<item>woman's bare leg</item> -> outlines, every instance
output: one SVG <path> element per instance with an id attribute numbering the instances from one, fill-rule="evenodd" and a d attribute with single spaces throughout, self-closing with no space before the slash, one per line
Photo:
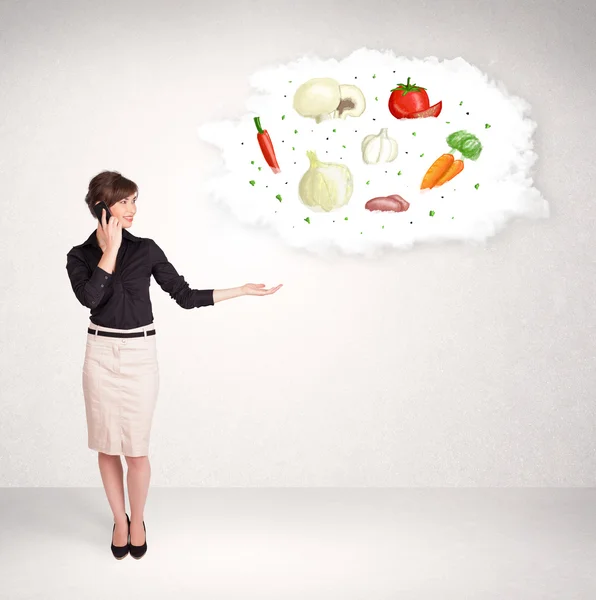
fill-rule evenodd
<path id="1" fill-rule="evenodd" d="M 148 456 L 132 457 L 125 456 L 128 466 L 127 479 L 128 493 L 131 510 L 131 525 L 130 529 L 131 533 L 130 543 L 137 546 L 142 545 L 145 541 L 145 531 L 143 527 L 144 513 L 144 509 L 148 493 L 151 474 L 151 469 Z"/>
<path id="2" fill-rule="evenodd" d="M 112 511 L 116 525 L 114 532 L 113 541 L 114 545 L 119 546 L 123 546 L 127 544 L 128 540 L 128 524 L 125 511 L 125 501 L 123 479 L 123 469 L 120 455 L 109 455 L 98 451 L 98 462 L 102 480 L 106 495 Z"/>

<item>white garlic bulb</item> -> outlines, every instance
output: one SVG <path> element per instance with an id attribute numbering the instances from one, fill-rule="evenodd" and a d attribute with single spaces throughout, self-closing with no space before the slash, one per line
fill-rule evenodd
<path id="1" fill-rule="evenodd" d="M 368 164 L 374 164 L 394 161 L 397 156 L 398 150 L 398 146 L 396 141 L 388 136 L 387 128 L 382 128 L 379 134 L 374 134 L 366 136 L 362 143 L 362 154 L 364 162 Z"/>
<path id="2" fill-rule="evenodd" d="M 328 163 L 319 161 L 314 151 L 306 151 L 310 162 L 309 168 L 300 180 L 299 187 L 299 194 L 303 203 L 318 212 L 323 211 L 327 212 L 341 207 L 348 203 L 353 191 L 353 182 L 350 170 L 344 164 Z"/>

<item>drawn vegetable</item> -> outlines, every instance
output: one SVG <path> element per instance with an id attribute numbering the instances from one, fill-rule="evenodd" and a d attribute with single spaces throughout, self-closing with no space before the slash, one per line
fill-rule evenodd
<path id="1" fill-rule="evenodd" d="M 377 197 L 366 202 L 365 209 L 372 211 L 386 211 L 403 212 L 407 211 L 410 205 L 405 199 L 398 195 L 389 195 L 391 196 Z"/>
<path id="2" fill-rule="evenodd" d="M 447 143 L 452 149 L 457 150 L 463 155 L 463 157 L 472 160 L 477 160 L 482 150 L 482 144 L 476 136 L 464 130 L 459 130 L 449 135 L 446 139 Z"/>
<path id="3" fill-rule="evenodd" d="M 303 203 L 316 211 L 331 211 L 347 204 L 353 192 L 353 182 L 350 170 L 344 164 L 328 163 L 319 161 L 314 151 L 306 151 L 310 164 L 309 168 L 300 180 L 299 187 L 299 194 Z"/>
<path id="4" fill-rule="evenodd" d="M 294 96 L 293 103 L 294 109 L 302 116 L 312 118 L 318 123 L 326 119 L 337 118 L 344 119 L 348 116 L 358 117 L 364 112 L 366 104 L 364 96 L 358 86 L 348 85 L 340 85 L 336 80 L 329 78 L 314 78 L 306 82 L 299 87 Z"/>
<path id="5" fill-rule="evenodd" d="M 420 189 L 428 189 L 442 185 L 453 178 L 464 169 L 464 163 L 462 159 L 455 159 L 453 153 L 446 153 L 433 162 L 425 174 L 422 180 Z M 446 140 L 452 151 L 458 151 L 462 157 L 471 160 L 477 160 L 481 153 L 482 149 L 482 145 L 476 136 L 464 130 L 459 130 L 449 135 Z"/>
<path id="6" fill-rule="evenodd" d="M 335 80 L 330 78 L 313 78 L 301 85 L 295 93 L 293 101 L 293 107 L 301 116 L 315 118 L 319 122 L 326 116 L 328 117 L 339 105 L 341 98 L 339 83 Z"/>
<path id="7" fill-rule="evenodd" d="M 365 98 L 362 92 L 357 86 L 345 84 L 341 84 L 340 87 L 340 102 L 336 110 L 333 115 L 333 118 L 339 118 L 344 119 L 348 116 L 357 117 L 361 115 L 364 111 L 366 106 Z"/>
<path id="8" fill-rule="evenodd" d="M 363 159 L 366 164 L 375 164 L 389 162 L 393 161 L 397 157 L 398 149 L 397 143 L 394 139 L 389 137 L 387 128 L 382 128 L 379 134 L 373 134 L 369 135 L 364 138 L 361 146 Z"/>
<path id="9" fill-rule="evenodd" d="M 264 157 L 268 165 L 270 166 L 274 173 L 279 173 L 280 169 L 275 155 L 274 148 L 267 130 L 263 130 L 260 123 L 260 117 L 255 117 L 254 121 L 258 131 L 257 135 L 257 139 Z"/>
<path id="10" fill-rule="evenodd" d="M 414 84 L 410 84 L 411 77 L 408 77 L 406 84 L 400 83 L 397 87 L 392 89 L 388 104 L 389 110 L 393 116 L 399 119 L 406 118 L 436 117 L 440 114 L 442 107 L 442 101 L 431 107 L 426 88 Z"/>
<path id="11" fill-rule="evenodd" d="M 439 101 L 438 103 L 427 109 L 412 113 L 407 114 L 405 118 L 419 118 L 434 117 L 438 117 L 441 112 L 442 108 L 442 101 Z"/>
<path id="12" fill-rule="evenodd" d="M 443 175 L 439 178 L 435 184 L 435 187 L 442 185 L 454 177 L 463 170 L 464 166 L 463 160 L 458 159 L 453 161 L 451 165 Z"/>
<path id="13" fill-rule="evenodd" d="M 422 181 L 420 189 L 426 189 L 434 187 L 442 176 L 447 172 L 454 162 L 454 155 L 447 153 L 444 154 L 434 161 L 425 174 Z"/>

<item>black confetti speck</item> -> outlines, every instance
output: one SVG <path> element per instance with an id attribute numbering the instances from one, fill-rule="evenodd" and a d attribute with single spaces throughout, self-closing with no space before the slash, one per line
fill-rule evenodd
<path id="1" fill-rule="evenodd" d="M 466 115 L 469 115 L 469 112 L 466 112 Z"/>
<path id="2" fill-rule="evenodd" d="M 409 154 L 408 153 L 406 150 L 405 154 Z"/>
<path id="3" fill-rule="evenodd" d="M 413 222 L 410 222 L 410 224 L 413 224 Z"/>
<path id="4" fill-rule="evenodd" d="M 326 140 L 330 140 L 329 139 L 327 136 Z"/>
<path id="5" fill-rule="evenodd" d="M 285 182 L 285 184 L 288 184 L 288 182 Z"/>
<path id="6" fill-rule="evenodd" d="M 371 120 L 376 121 L 376 119 L 374 118 Z"/>
<path id="7" fill-rule="evenodd" d="M 245 144 L 243 143 L 245 142 L 241 142 L 241 145 Z"/>

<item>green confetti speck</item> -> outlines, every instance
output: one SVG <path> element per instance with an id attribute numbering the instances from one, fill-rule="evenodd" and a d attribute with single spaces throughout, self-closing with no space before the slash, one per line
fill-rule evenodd
<path id="1" fill-rule="evenodd" d="M 429 213 L 429 216 L 433 216 L 435 215 L 435 211 L 431 210 Z"/>
<path id="2" fill-rule="evenodd" d="M 347 216 L 343 219 L 347 221 L 348 219 L 348 217 Z"/>
<path id="3" fill-rule="evenodd" d="M 424 156 L 424 153 L 423 153 L 419 156 L 422 157 Z"/>
<path id="4" fill-rule="evenodd" d="M 280 194 L 278 194 L 274 197 L 277 197 L 275 198 L 279 200 L 280 203 L 282 200 L 282 198 Z"/>
<path id="5" fill-rule="evenodd" d="M 477 184 L 476 183 L 474 187 L 476 187 L 474 188 L 478 190 L 479 188 L 479 183 L 478 183 Z"/>
<path id="6" fill-rule="evenodd" d="M 370 180 L 366 182 L 366 185 L 369 185 L 370 181 Z"/>
<path id="7" fill-rule="evenodd" d="M 372 74 L 374 75 L 371 77 L 376 78 L 376 74 Z"/>
<path id="8" fill-rule="evenodd" d="M 450 121 L 446 121 L 446 124 L 450 124 Z"/>
<path id="9" fill-rule="evenodd" d="M 294 130 L 294 134 L 297 134 L 298 132 L 298 130 Z"/>
<path id="10" fill-rule="evenodd" d="M 459 106 L 463 105 L 463 101 L 460 101 L 459 105 L 461 105 Z"/>
<path id="11" fill-rule="evenodd" d="M 255 181 L 253 180 L 251 180 L 249 181 L 250 185 L 254 186 L 255 185 Z"/>
<path id="12" fill-rule="evenodd" d="M 487 123 L 485 125 L 485 129 L 491 128 L 491 125 Z"/>
<path id="13" fill-rule="evenodd" d="M 281 119 L 284 120 L 285 119 L 285 115 L 282 115 Z"/>
<path id="14" fill-rule="evenodd" d="M 397 174 L 399 177 L 402 173 L 401 169 L 400 172 L 399 170 Z"/>
<path id="15" fill-rule="evenodd" d="M 307 217 L 303 220 L 310 224 L 310 217 Z"/>
<path id="16" fill-rule="evenodd" d="M 345 149 L 347 147 L 345 145 L 341 145 L 343 146 L 341 147 Z"/>
<path id="17" fill-rule="evenodd" d="M 412 135 L 415 136 L 416 136 L 416 132 L 412 132 Z"/>
<path id="18" fill-rule="evenodd" d="M 364 233 L 362 232 L 361 230 L 360 234 Z"/>
<path id="19" fill-rule="evenodd" d="M 336 132 L 336 129 L 331 130 L 334 132 Z"/>
<path id="20" fill-rule="evenodd" d="M 375 97 L 375 101 L 378 101 L 378 97 Z"/>
<path id="21" fill-rule="evenodd" d="M 384 229 L 384 225 L 382 225 L 382 229 Z"/>
<path id="22" fill-rule="evenodd" d="M 454 218 L 454 216 L 452 216 L 452 221 Z"/>
<path id="23" fill-rule="evenodd" d="M 254 164 L 254 160 L 250 162 L 252 163 L 251 164 L 255 165 Z"/>
<path id="24" fill-rule="evenodd" d="M 295 147 L 292 147 L 292 150 L 295 150 Z"/>
<path id="25" fill-rule="evenodd" d="M 261 168 L 259 165 L 258 170 L 261 171 L 262 167 Z"/>
<path id="26" fill-rule="evenodd" d="M 292 83 L 292 80 L 287 81 L 290 83 Z"/>

